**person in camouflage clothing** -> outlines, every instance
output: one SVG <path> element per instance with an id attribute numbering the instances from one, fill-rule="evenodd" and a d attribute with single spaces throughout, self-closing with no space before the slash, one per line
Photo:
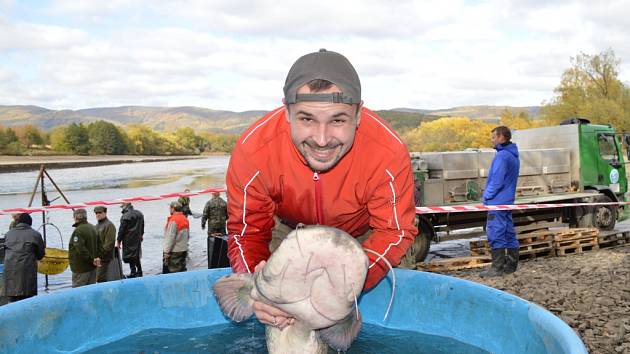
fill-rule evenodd
<path id="1" fill-rule="evenodd" d="M 187 217 L 193 214 L 190 208 L 190 198 L 186 196 L 183 196 L 178 198 L 177 202 L 181 203 L 182 209 L 182 213 Z M 184 190 L 185 194 L 190 192 L 189 188 Z"/>
<path id="2" fill-rule="evenodd" d="M 73 225 L 75 228 L 71 236 L 69 244 L 69 262 L 72 273 L 72 287 L 78 287 L 95 283 L 96 279 L 96 269 L 100 264 L 97 229 L 87 222 L 87 211 L 84 209 L 75 209 L 73 214 L 75 223 Z"/>
<path id="3" fill-rule="evenodd" d="M 94 208 L 95 216 L 98 222 L 96 228 L 100 247 L 99 248 L 99 254 L 102 266 L 97 268 L 96 277 L 98 283 L 116 279 L 108 279 L 107 276 L 108 268 L 110 265 L 110 261 L 114 261 L 114 250 L 116 238 L 116 227 L 107 217 L 107 208 L 100 206 Z"/>
<path id="4" fill-rule="evenodd" d="M 205 205 L 201 222 L 202 229 L 205 229 L 207 221 L 208 229 L 208 244 L 212 246 L 212 252 L 209 256 L 209 268 L 215 268 L 230 267 L 229 260 L 227 256 L 227 239 L 226 232 L 227 210 L 227 202 L 221 198 L 219 192 L 213 192 L 213 197 Z"/>

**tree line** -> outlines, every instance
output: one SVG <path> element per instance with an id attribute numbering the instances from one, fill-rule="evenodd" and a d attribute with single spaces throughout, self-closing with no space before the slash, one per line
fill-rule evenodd
<path id="1" fill-rule="evenodd" d="M 619 132 L 630 132 L 630 88 L 618 78 L 619 61 L 611 48 L 595 55 L 591 55 L 583 53 L 571 59 L 571 66 L 562 73 L 560 84 L 554 89 L 555 97 L 543 103 L 539 117 L 533 119 L 526 111 L 507 109 L 502 112 L 499 124 L 515 129 L 524 129 L 543 126 L 557 125 L 563 120 L 576 117 L 585 118 L 596 124 L 610 124 Z M 447 117 L 427 122 L 421 122 L 417 128 L 402 133 L 403 140 L 407 143 L 410 151 L 445 151 L 462 150 L 468 148 L 478 148 L 491 147 L 490 137 L 491 131 L 496 125 L 479 120 L 465 117 Z"/>
<path id="2" fill-rule="evenodd" d="M 0 126 L 0 154 L 19 155 L 47 152 L 86 155 L 195 155 L 203 153 L 227 153 L 231 152 L 238 138 L 237 134 L 215 134 L 207 132 L 196 132 L 190 127 L 180 128 L 174 131 L 166 132 L 158 132 L 146 126 L 136 124 L 123 127 L 118 126 L 106 121 L 100 120 L 88 124 L 76 123 L 57 127 L 47 133 L 32 125 L 26 125 L 7 128 Z"/>

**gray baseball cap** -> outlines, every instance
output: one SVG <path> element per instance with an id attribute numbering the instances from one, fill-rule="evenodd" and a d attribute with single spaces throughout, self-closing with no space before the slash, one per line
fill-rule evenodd
<path id="1" fill-rule="evenodd" d="M 317 52 L 307 54 L 299 58 L 290 69 L 286 79 L 284 89 L 285 103 L 290 104 L 301 102 L 326 102 L 352 104 L 357 104 L 361 103 L 361 84 L 357 73 L 351 63 L 341 54 L 323 49 L 321 49 Z M 298 89 L 309 82 L 317 79 L 326 80 L 331 82 L 341 89 L 341 93 L 323 93 L 297 94 Z"/>

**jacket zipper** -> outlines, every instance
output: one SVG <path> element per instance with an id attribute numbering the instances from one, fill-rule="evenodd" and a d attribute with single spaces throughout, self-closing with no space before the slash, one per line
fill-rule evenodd
<path id="1" fill-rule="evenodd" d="M 317 172 L 315 172 L 313 176 L 313 180 L 315 181 L 315 203 L 317 223 L 319 225 L 323 225 L 323 214 L 322 205 L 321 184 L 319 176 Z"/>

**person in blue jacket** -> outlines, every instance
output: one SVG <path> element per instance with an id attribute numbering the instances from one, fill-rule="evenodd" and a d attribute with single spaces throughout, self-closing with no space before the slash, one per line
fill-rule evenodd
<path id="1" fill-rule="evenodd" d="M 492 162 L 483 196 L 483 205 L 507 205 L 514 204 L 516 188 L 520 165 L 517 145 L 511 142 L 511 133 L 509 127 L 499 126 L 492 130 L 492 142 L 497 152 Z M 488 211 L 487 218 L 486 231 L 492 254 L 492 264 L 490 268 L 479 275 L 483 277 L 494 277 L 515 272 L 517 268 L 519 256 L 519 243 L 516 237 L 512 217 L 512 211 L 508 210 Z"/>

